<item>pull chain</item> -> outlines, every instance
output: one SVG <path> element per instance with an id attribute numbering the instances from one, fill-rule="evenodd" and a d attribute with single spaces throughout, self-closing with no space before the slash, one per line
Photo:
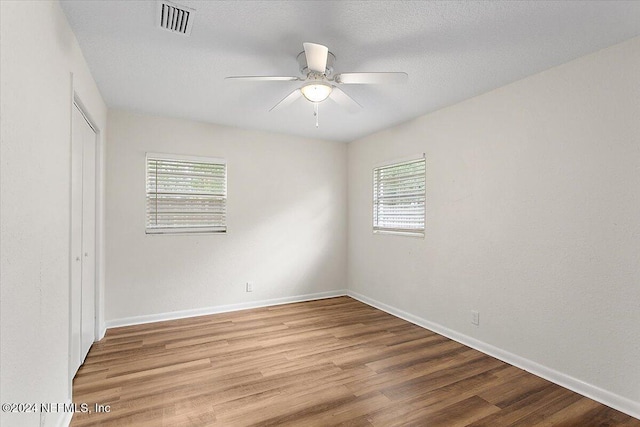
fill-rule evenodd
<path id="1" fill-rule="evenodd" d="M 314 103 L 314 116 L 316 119 L 316 123 L 315 125 L 317 129 L 319 126 L 319 107 L 319 103 Z"/>

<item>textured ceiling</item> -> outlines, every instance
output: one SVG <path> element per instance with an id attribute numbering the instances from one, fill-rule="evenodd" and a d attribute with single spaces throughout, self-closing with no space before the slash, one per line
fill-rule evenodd
<path id="1" fill-rule="evenodd" d="M 362 2 L 358 1 L 201 1 L 177 0 L 178 4 L 196 9 L 191 37 L 177 35 L 155 27 L 157 4 L 153 1 L 74 1 L 62 1 L 62 6 L 77 37 L 92 73 L 109 107 L 215 123 L 341 141 L 349 141 L 485 92 L 640 34 L 640 1 L 521 1 L 517 2 L 425 1 Z M 330 100 L 320 103 L 320 127 L 316 129 L 312 105 L 301 98 L 289 107 L 271 112 L 270 108 L 300 84 L 293 82 L 243 82 L 223 80 L 226 75 L 300 75 L 296 59 L 304 41 L 325 44 L 336 56 L 335 73 L 365 71 L 403 71 L 409 73 L 409 83 L 402 85 L 350 85 L 341 87 L 364 107 L 360 112 L 350 113 Z"/>

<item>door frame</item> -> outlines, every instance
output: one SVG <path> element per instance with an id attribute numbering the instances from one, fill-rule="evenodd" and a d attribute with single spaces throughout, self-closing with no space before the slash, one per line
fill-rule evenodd
<path id="1" fill-rule="evenodd" d="M 69 108 L 69 130 L 70 134 L 69 141 L 69 160 L 71 160 L 73 132 L 73 109 L 77 108 L 95 133 L 95 163 L 96 185 L 95 192 L 96 198 L 95 215 L 95 246 L 94 250 L 95 256 L 95 294 L 94 309 L 95 319 L 94 342 L 98 341 L 104 337 L 106 330 L 104 326 L 104 209 L 104 159 L 105 147 L 104 134 L 93 118 L 91 111 L 82 99 L 82 95 L 75 90 L 73 73 L 70 73 L 71 89 Z M 72 278 L 71 271 L 73 260 L 73 254 L 71 254 L 71 222 L 69 222 L 69 281 L 68 310 L 69 317 L 68 356 L 69 398 L 72 399 L 72 382 L 76 372 L 71 372 L 71 334 L 73 326 L 71 322 L 71 294 Z M 69 196 L 71 195 L 71 162 L 69 162 Z M 71 197 L 69 197 L 69 217 L 71 219 Z"/>

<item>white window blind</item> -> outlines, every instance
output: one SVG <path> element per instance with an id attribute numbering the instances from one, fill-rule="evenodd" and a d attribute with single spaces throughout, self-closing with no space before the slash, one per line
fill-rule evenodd
<path id="1" fill-rule="evenodd" d="M 424 235 L 425 223 L 426 177 L 426 165 L 425 158 L 383 166 L 373 169 L 373 232 L 391 232 Z"/>
<path id="2" fill-rule="evenodd" d="M 226 232 L 226 203 L 227 195 L 226 162 L 221 159 L 216 159 L 182 156 L 159 155 L 148 153 L 146 161 L 146 233 Z"/>

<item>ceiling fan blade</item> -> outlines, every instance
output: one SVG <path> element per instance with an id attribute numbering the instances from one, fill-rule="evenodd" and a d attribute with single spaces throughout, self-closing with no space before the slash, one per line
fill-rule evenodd
<path id="1" fill-rule="evenodd" d="M 304 42 L 303 45 L 307 62 L 307 66 L 309 70 L 318 72 L 324 74 L 326 69 L 328 53 L 328 48 L 325 46 L 313 43 Z"/>
<path id="2" fill-rule="evenodd" d="M 296 89 L 280 101 L 273 107 L 268 111 L 271 111 L 285 107 L 291 104 L 301 96 L 302 96 L 300 89 Z"/>
<path id="3" fill-rule="evenodd" d="M 233 80 L 256 81 L 301 81 L 304 80 L 298 77 L 288 76 L 229 76 L 224 79 Z"/>
<path id="4" fill-rule="evenodd" d="M 362 107 L 360 104 L 340 89 L 334 86 L 333 85 L 333 89 L 330 96 L 330 100 L 331 99 L 351 112 L 355 112 L 359 111 Z"/>
<path id="5" fill-rule="evenodd" d="M 408 74 L 403 72 L 362 72 L 360 73 L 342 73 L 335 76 L 334 81 L 340 84 L 380 84 L 401 83 L 405 83 L 408 79 Z"/>

